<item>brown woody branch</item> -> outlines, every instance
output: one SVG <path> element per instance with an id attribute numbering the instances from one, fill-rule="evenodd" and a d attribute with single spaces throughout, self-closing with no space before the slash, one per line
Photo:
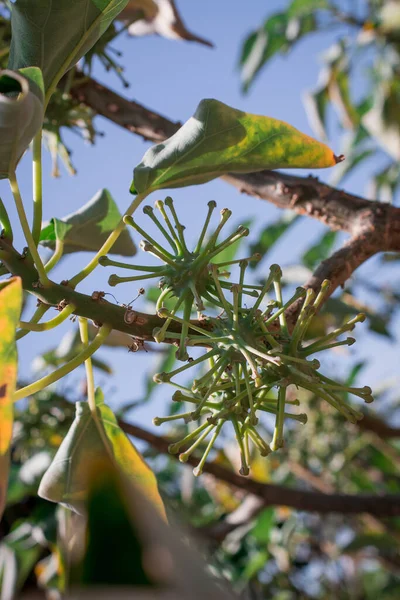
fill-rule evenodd
<path id="1" fill-rule="evenodd" d="M 306 215 L 322 222 L 331 229 L 345 231 L 351 235 L 350 241 L 341 249 L 321 264 L 305 286 L 317 290 L 324 278 L 331 281 L 331 294 L 338 286 L 342 286 L 355 270 L 369 258 L 382 251 L 400 251 L 400 209 L 386 204 L 370 201 L 334 188 L 313 177 L 304 177 L 289 175 L 281 172 L 264 170 L 260 172 L 245 174 L 230 174 L 222 178 L 244 193 L 270 202 L 282 209 L 290 209 L 301 215 Z M 181 124 L 167 119 L 135 102 L 129 101 L 92 79 L 85 78 L 75 84 L 71 94 L 78 100 L 88 105 L 97 113 L 149 141 L 159 142 L 169 137 L 177 131 Z M 294 322 L 301 305 L 300 300 L 289 316 Z"/>
<path id="2" fill-rule="evenodd" d="M 233 486 L 257 497 L 262 499 L 264 506 L 276 505 L 281 506 L 287 506 L 298 510 L 322 513 L 336 512 L 350 514 L 368 513 L 380 517 L 400 516 L 400 495 L 350 495 L 334 493 L 327 494 L 323 493 L 293 489 L 281 485 L 265 484 L 241 476 L 215 463 L 205 463 L 204 471 Z M 148 443 L 159 452 L 167 455 L 170 441 L 164 437 L 158 436 L 138 426 L 120 420 L 119 424 L 125 432 Z M 195 467 L 198 461 L 195 457 L 190 456 L 188 462 Z"/>

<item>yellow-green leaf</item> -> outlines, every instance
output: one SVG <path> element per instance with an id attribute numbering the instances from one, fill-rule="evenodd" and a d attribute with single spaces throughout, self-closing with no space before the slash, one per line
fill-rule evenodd
<path id="1" fill-rule="evenodd" d="M 207 99 L 201 101 L 194 115 L 169 139 L 150 148 L 134 171 L 134 179 L 131 189 L 131 193 L 141 193 L 163 188 L 174 188 L 203 183 L 228 173 L 242 173 L 259 171 L 265 169 L 292 168 L 324 168 L 334 166 L 339 160 L 327 146 L 306 135 L 284 122 L 272 118 L 250 114 L 232 108 L 214 99 Z"/>
<path id="2" fill-rule="evenodd" d="M 15 339 L 15 333 L 20 317 L 22 302 L 22 287 L 20 278 L 16 277 L 0 282 L 0 404 L 0 517 L 4 511 L 8 479 L 10 446 L 12 438 L 13 418 L 13 395 L 15 390 L 17 375 L 17 353 Z"/>
<path id="3" fill-rule="evenodd" d="M 96 392 L 97 413 L 94 418 L 88 403 L 77 402 L 75 419 L 67 435 L 63 441 L 51 465 L 44 475 L 38 491 L 39 496 L 53 502 L 58 502 L 79 513 L 83 512 L 88 492 L 88 475 L 96 463 L 103 459 L 117 465 L 126 476 L 140 488 L 142 492 L 155 506 L 164 517 L 165 515 L 164 506 L 158 491 L 155 475 L 128 438 L 118 425 L 116 418 L 110 408 L 104 404 L 102 392 L 99 388 Z"/>

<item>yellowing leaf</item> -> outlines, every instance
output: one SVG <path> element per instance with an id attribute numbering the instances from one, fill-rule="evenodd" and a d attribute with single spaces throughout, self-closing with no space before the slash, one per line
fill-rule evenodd
<path id="1" fill-rule="evenodd" d="M 15 333 L 20 317 L 22 302 L 22 287 L 20 278 L 15 277 L 0 283 L 0 404 L 0 518 L 4 510 L 6 499 L 9 465 L 9 451 L 12 438 L 13 418 L 13 394 L 15 390 L 17 375 L 17 353 L 15 341 Z"/>
<path id="2" fill-rule="evenodd" d="M 163 188 L 174 188 L 203 183 L 228 173 L 242 173 L 259 171 L 265 169 L 292 168 L 322 168 L 334 166 L 339 160 L 327 146 L 306 135 L 284 122 L 268 117 L 249 114 L 232 108 L 214 99 L 207 99 L 201 101 L 194 115 L 171 138 L 150 148 L 134 171 L 134 181 L 131 188 L 131 193 L 141 193 Z"/>
<path id="3" fill-rule="evenodd" d="M 60 503 L 79 513 L 83 512 L 88 492 L 88 475 L 99 461 L 107 461 L 117 465 L 125 476 L 141 489 L 142 493 L 148 498 L 165 518 L 165 513 L 163 503 L 159 494 L 155 475 L 119 426 L 113 413 L 109 407 L 104 404 L 102 391 L 98 389 L 96 393 L 97 414 L 95 419 L 91 412 L 88 403 L 78 402 L 76 406 L 76 417 L 67 435 L 63 441 L 51 465 L 42 478 L 38 493 L 42 497 L 50 501 Z"/>

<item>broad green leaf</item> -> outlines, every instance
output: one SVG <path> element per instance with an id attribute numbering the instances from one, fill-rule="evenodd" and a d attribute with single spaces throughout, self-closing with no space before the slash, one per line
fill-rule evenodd
<path id="1" fill-rule="evenodd" d="M 9 173 L 14 171 L 19 161 L 35 135 L 40 130 L 43 120 L 43 83 L 40 70 L 36 68 L 29 68 L 18 71 L 5 70 L 0 72 L 0 180 L 8 177 Z"/>
<path id="2" fill-rule="evenodd" d="M 39 488 L 38 495 L 50 501 L 60 503 L 77 512 L 82 512 L 87 497 L 88 487 L 88 473 L 95 463 L 101 460 L 117 464 L 125 476 L 135 483 L 160 512 L 164 515 L 164 507 L 158 491 L 156 478 L 139 453 L 119 426 L 113 413 L 109 407 L 105 405 L 102 392 L 99 388 L 96 392 L 97 413 L 96 420 L 90 410 L 88 403 L 78 402 L 76 408 L 76 417 L 67 435 L 63 441 L 51 465 L 44 475 Z"/>
<path id="3" fill-rule="evenodd" d="M 10 50 L 9 68 L 14 69 L 29 66 L 35 66 L 40 67 L 43 73 L 46 92 L 50 89 L 54 88 L 63 75 L 92 47 L 126 5 L 129 0 L 34 0 L 16 0 L 12 5 L 11 23 L 12 27 L 12 38 Z"/>
<path id="4" fill-rule="evenodd" d="M 106 240 L 111 232 L 115 229 L 121 218 L 120 212 L 108 189 L 102 189 L 89 202 L 76 212 L 61 219 L 53 219 L 42 228 L 40 243 L 45 246 L 54 249 L 56 240 L 60 238 L 64 243 L 64 254 L 82 251 L 97 251 Z M 136 254 L 136 249 L 126 227 L 109 253 L 130 256 Z"/>
<path id="5" fill-rule="evenodd" d="M 286 216 L 267 226 L 260 233 L 258 238 L 254 243 L 250 245 L 251 254 L 258 253 L 263 257 L 269 252 L 274 245 L 287 231 L 295 222 L 298 217 L 292 212 L 288 212 Z M 250 263 L 250 267 L 255 268 L 258 263 Z"/>
<path id="6" fill-rule="evenodd" d="M 20 278 L 16 277 L 0 282 L 0 401 L 0 519 L 3 513 L 5 505 L 9 472 L 10 446 L 12 438 L 13 422 L 13 395 L 15 390 L 17 375 L 17 352 L 15 340 L 15 332 L 20 318 L 22 303 L 22 287 Z"/>
<path id="7" fill-rule="evenodd" d="M 327 146 L 300 132 L 286 123 L 269 117 L 254 115 L 234 109 L 214 99 L 207 99 L 201 101 L 194 115 L 169 139 L 150 148 L 134 171 L 134 181 L 131 188 L 132 193 L 142 193 L 163 188 L 174 188 L 203 183 L 228 173 L 242 173 L 258 171 L 265 169 L 292 168 L 322 168 L 334 166 L 338 160 Z"/>
<path id="8" fill-rule="evenodd" d="M 330 5 L 327 0 L 292 0 L 292 1 L 287 10 L 287 13 L 290 18 L 303 16 L 317 10 L 324 9 L 328 9 Z"/>
<path id="9" fill-rule="evenodd" d="M 327 258 L 330 254 L 336 240 L 338 231 L 328 231 L 322 235 L 318 242 L 311 247 L 303 254 L 302 259 L 303 264 L 310 269 L 314 269 L 318 264 Z"/>

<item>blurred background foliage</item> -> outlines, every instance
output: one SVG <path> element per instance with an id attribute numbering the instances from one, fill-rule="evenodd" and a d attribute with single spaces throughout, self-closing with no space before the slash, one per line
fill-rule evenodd
<path id="1" fill-rule="evenodd" d="M 205 569 L 218 587 L 212 593 L 223 594 L 224 581 L 242 598 L 285 600 L 310 599 L 393 600 L 400 597 L 400 519 L 379 519 L 363 514 L 355 516 L 299 512 L 285 507 L 265 507 L 261 501 L 206 473 L 199 480 L 185 467 L 153 445 L 142 442 L 140 448 L 155 472 L 171 518 L 178 514 L 187 529 L 176 534 L 178 547 L 199 546 Z M 296 52 L 296 44 L 317 32 L 337 30 L 337 43 L 326 49 L 319 81 L 304 96 L 305 107 L 317 137 L 329 140 L 333 112 L 342 133 L 342 150 L 348 159 L 333 174 L 335 186 L 363 164 L 369 165 L 368 197 L 385 202 L 397 202 L 400 179 L 400 2 L 393 0 L 282 0 L 282 11 L 268 15 L 256 30 L 247 33 L 239 53 L 240 79 L 244 94 L 250 92 L 255 78 L 265 76 L 270 62 L 278 55 Z M 71 546 L 65 523 L 74 516 L 37 497 L 37 487 L 74 418 L 74 403 L 86 397 L 83 375 L 81 388 L 67 382 L 33 396 L 17 410 L 8 503 L 0 529 L 0 566 L 1 600 L 39 589 L 50 599 L 57 599 L 64 588 Z M 400 430 L 392 425 L 399 422 L 400 399 L 397 382 L 384 380 L 374 391 L 375 403 L 359 426 L 343 422 L 342 417 L 306 393 L 300 400 L 313 408 L 308 424 L 289 429 L 287 447 L 267 459 L 255 459 L 252 477 L 258 481 L 316 490 L 322 493 L 400 493 Z M 105 472 L 92 487 L 90 521 L 73 527 L 91 540 L 84 557 L 78 556 L 70 581 L 107 585 L 130 584 L 153 589 L 152 597 L 157 598 L 165 586 L 184 577 L 179 597 L 195 598 L 194 571 L 180 567 L 174 573 L 167 556 L 160 560 L 159 548 L 148 551 L 149 540 L 137 524 L 146 512 L 141 505 L 128 506 L 131 495 L 112 481 L 115 474 Z M 374 335 L 393 339 L 396 352 L 399 348 L 392 324 L 398 315 L 400 292 L 397 279 L 385 287 L 356 274 L 346 288 L 329 300 L 320 315 L 314 320 L 311 336 L 322 334 L 362 310 Z M 82 62 L 79 76 L 89 76 L 95 60 L 123 78 L 124 57 L 113 50 L 113 39 L 127 31 L 133 36 L 152 33 L 209 44 L 187 30 L 173 2 L 148 2 L 148 14 L 133 1 Z M 53 160 L 53 175 L 58 176 L 60 160 L 71 174 L 75 169 L 62 133 L 69 128 L 93 144 L 97 135 L 93 111 L 69 96 L 77 72 L 72 72 L 55 94 L 46 115 L 45 140 Z M 146 403 L 150 408 L 156 394 L 152 373 L 173 368 L 175 348 L 142 348 L 124 335 L 115 333 L 109 340 L 110 345 L 147 353 L 148 368 L 144 394 L 119 408 L 118 417 L 135 421 L 135 410 Z M 254 281 L 262 281 L 270 252 L 294 227 L 297 217 L 286 213 L 234 252 L 262 254 L 262 260 L 254 266 Z M 340 239 L 340 233 L 327 231 L 284 271 L 286 286 L 300 285 L 321 261 L 329 256 Z M 35 360 L 36 373 L 43 373 L 76 355 L 81 341 L 73 332 Z M 0 2 L 0 66 L 6 67 L 10 37 L 8 1 Z M 238 457 L 234 444 L 223 436 L 212 461 L 230 470 L 237 470 Z M 339 353 L 342 379 L 352 386 L 366 366 L 365 361 L 354 363 L 348 350 Z M 113 368 L 99 354 L 93 364 L 108 379 Z M 153 310 L 160 290 L 155 287 L 145 290 L 149 313 Z M 174 440 L 188 431 L 173 425 L 162 434 Z M 400 259 L 399 255 L 384 255 L 379 259 L 382 267 Z M 166 403 L 163 414 L 179 412 L 179 403 Z M 193 559 L 192 568 L 199 573 L 202 568 Z M 154 563 L 166 566 L 154 574 Z M 327 366 L 336 369 L 335 355 Z M 380 360 L 370 348 L 370 360 Z M 103 547 L 113 550 L 101 556 Z M 271 424 L 265 421 L 265 430 L 270 431 Z M 231 10 L 246 10 L 236 5 Z"/>

